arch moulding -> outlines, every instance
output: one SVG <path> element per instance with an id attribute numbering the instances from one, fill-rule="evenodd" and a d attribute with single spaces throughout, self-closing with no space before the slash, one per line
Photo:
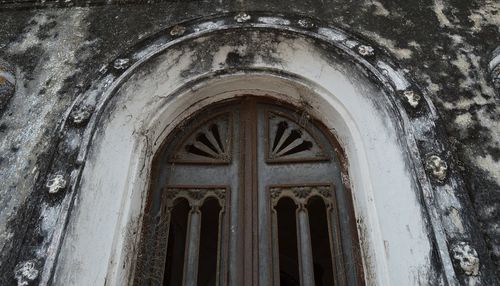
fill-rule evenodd
<path id="1" fill-rule="evenodd" d="M 44 250 L 44 264 L 40 279 L 42 284 L 69 285 L 125 285 L 132 280 L 143 210 L 150 177 L 151 160 L 163 141 L 176 126 L 202 108 L 214 103 L 247 94 L 275 98 L 300 108 L 324 124 L 340 142 L 347 156 L 349 176 L 362 251 L 365 279 L 369 285 L 457 284 L 459 280 L 478 281 L 480 276 L 468 276 L 453 267 L 451 250 L 459 243 L 473 244 L 468 234 L 460 230 L 460 225 L 469 225 L 465 218 L 448 218 L 444 212 L 451 207 L 461 209 L 461 202 L 456 194 L 463 192 L 460 179 L 450 168 L 450 156 L 439 134 L 436 112 L 425 91 L 417 86 L 381 49 L 344 31 L 307 18 L 253 13 L 239 13 L 182 23 L 151 37 L 101 70 L 101 76 L 74 102 L 61 126 L 60 144 L 73 146 L 75 162 L 67 162 L 68 154 L 56 154 L 49 179 L 59 178 L 69 181 L 56 208 L 59 218 Z"/>

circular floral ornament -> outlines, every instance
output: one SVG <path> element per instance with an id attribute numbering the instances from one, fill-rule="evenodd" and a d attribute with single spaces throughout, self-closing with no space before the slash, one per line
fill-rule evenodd
<path id="1" fill-rule="evenodd" d="M 249 21 L 251 18 L 252 17 L 248 14 L 244 12 L 241 12 L 239 13 L 234 17 L 235 21 L 239 23 L 243 23 Z"/>

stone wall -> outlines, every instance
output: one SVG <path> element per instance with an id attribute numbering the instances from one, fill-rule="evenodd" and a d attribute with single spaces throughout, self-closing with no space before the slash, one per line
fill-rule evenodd
<path id="1" fill-rule="evenodd" d="M 53 2 L 44 4 L 26 1 L 2 1 L 0 5 L 0 58 L 4 79 L 0 91 L 0 269 L 2 286 L 13 284 L 16 276 L 31 268 L 15 269 L 26 253 L 36 251 L 32 246 L 44 240 L 43 234 L 56 219 L 46 212 L 40 220 L 39 204 L 54 204 L 58 201 L 47 197 L 45 183 L 51 158 L 57 148 L 71 148 L 67 145 L 56 145 L 58 134 L 57 125 L 76 97 L 90 86 L 102 67 L 137 43 L 151 35 L 182 21 L 234 11 L 267 11 L 273 13 L 302 14 L 348 30 L 382 47 L 405 68 L 421 86 L 427 89 L 445 125 L 445 135 L 449 140 L 455 164 L 448 166 L 461 173 L 468 192 L 465 196 L 470 205 L 458 210 L 449 210 L 451 216 L 466 216 L 477 222 L 487 245 L 487 249 L 478 249 L 482 264 L 500 274 L 500 121 L 499 90 L 493 83 L 497 61 L 490 65 L 496 47 L 500 46 L 500 4 L 495 1 L 442 0 L 406 1 L 399 3 L 384 0 L 344 1 L 339 0 L 313 1 L 224 1 L 216 2 L 196 1 L 147 4 L 113 3 L 107 4 L 96 2 L 87 7 L 77 2 Z M 15 93 L 10 87 L 15 77 Z"/>

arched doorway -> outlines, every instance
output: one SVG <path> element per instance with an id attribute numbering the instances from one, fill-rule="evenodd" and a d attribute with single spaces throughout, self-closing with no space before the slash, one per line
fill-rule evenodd
<path id="1" fill-rule="evenodd" d="M 361 260 L 350 191 L 345 183 L 347 176 L 345 157 L 334 137 L 323 126 L 304 111 L 262 97 L 244 96 L 240 98 L 209 106 L 183 122 L 169 136 L 155 157 L 152 183 L 145 215 L 141 248 L 136 269 L 135 285 L 363 285 Z"/>
<path id="2" fill-rule="evenodd" d="M 365 53 L 368 43 L 344 31 L 317 22 L 312 28 L 303 27 L 306 20 L 275 15 L 259 16 L 256 12 L 248 23 L 241 24 L 230 14 L 212 19 L 201 19 L 184 24 L 187 28 L 182 37 L 163 32 L 139 45 L 136 50 L 111 63 L 100 79 L 76 101 L 74 107 L 90 104 L 97 107 L 86 125 L 71 124 L 69 117 L 61 129 L 68 130 L 63 140 L 74 139 L 73 132 L 81 132 L 81 144 L 75 155 L 79 167 L 72 171 L 60 218 L 51 240 L 41 281 L 59 285 L 129 285 L 136 276 L 136 261 L 142 259 L 143 253 L 139 250 L 145 212 L 153 201 L 148 196 L 151 184 L 153 155 L 161 153 L 160 148 L 174 132 L 175 127 L 210 105 L 250 94 L 273 98 L 304 110 L 323 124 L 341 143 L 349 162 L 347 166 L 362 256 L 365 283 L 371 285 L 405 285 L 455 283 L 456 277 L 448 250 L 448 242 L 455 241 L 445 232 L 450 224 L 441 221 L 443 207 L 455 202 L 460 183 L 448 176 L 445 185 L 435 180 L 422 163 L 427 153 L 441 154 L 443 145 L 439 136 L 437 115 L 431 101 L 383 52 Z M 414 104 L 412 94 L 421 96 L 418 105 Z M 66 163 L 67 154 L 56 159 Z"/>

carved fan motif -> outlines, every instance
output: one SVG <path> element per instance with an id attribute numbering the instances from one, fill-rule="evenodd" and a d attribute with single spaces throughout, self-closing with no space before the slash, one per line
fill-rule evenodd
<path id="1" fill-rule="evenodd" d="M 287 118 L 286 118 L 274 113 L 270 112 L 268 114 L 268 162 L 308 161 L 325 160 L 327 158 L 321 147 L 308 131 L 307 131 L 301 126 Z"/>
<path id="2" fill-rule="evenodd" d="M 229 113 L 225 113 L 210 120 L 201 125 L 193 132 L 187 138 L 177 149 L 173 156 L 172 161 L 182 163 L 228 163 L 231 159 L 231 146 L 230 142 L 231 138 L 231 117 Z"/>

